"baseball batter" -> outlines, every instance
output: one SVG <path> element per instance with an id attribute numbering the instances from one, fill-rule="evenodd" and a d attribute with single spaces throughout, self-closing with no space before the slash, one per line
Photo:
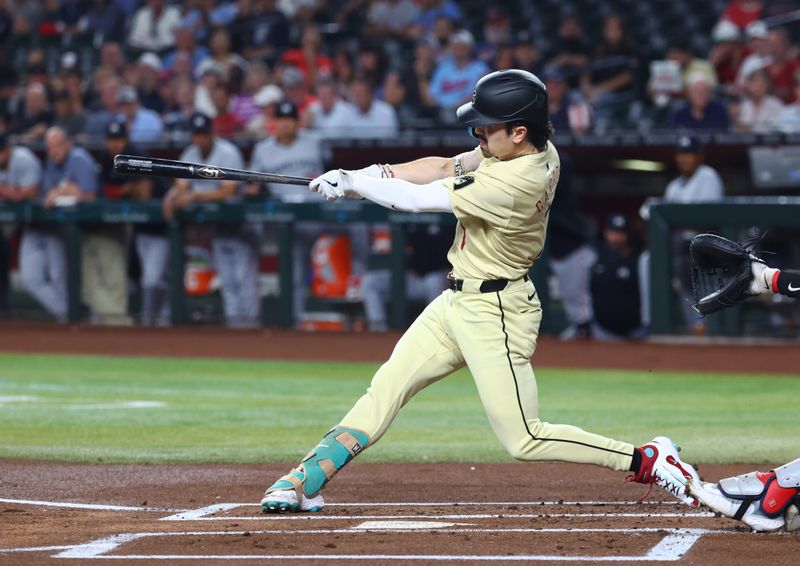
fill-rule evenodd
<path id="1" fill-rule="evenodd" d="M 457 116 L 480 142 L 479 148 L 451 159 L 431 157 L 400 165 L 374 165 L 360 171 L 331 170 L 309 184 L 331 201 L 343 197 L 366 198 L 384 206 L 407 211 L 451 211 L 458 220 L 454 242 L 447 257 L 453 268 L 448 289 L 427 307 L 398 342 L 389 360 L 379 369 L 365 395 L 298 465 L 268 488 L 260 504 L 265 512 L 320 510 L 324 504 L 320 490 L 350 460 L 382 437 L 401 408 L 419 391 L 465 365 L 470 369 L 491 425 L 501 443 L 515 459 L 529 461 L 543 460 L 590 463 L 621 471 L 632 471 L 631 480 L 659 485 L 691 505 L 695 501 L 686 494 L 687 479 L 698 477 L 692 467 L 681 462 L 672 441 L 660 436 L 641 448 L 570 426 L 543 422 L 538 417 L 538 391 L 531 363 L 541 319 L 541 306 L 528 272 L 544 245 L 549 210 L 557 187 L 560 166 L 558 153 L 551 142 L 546 89 L 537 76 L 521 70 L 503 70 L 487 75 L 477 82 L 472 101 L 458 108 Z"/>

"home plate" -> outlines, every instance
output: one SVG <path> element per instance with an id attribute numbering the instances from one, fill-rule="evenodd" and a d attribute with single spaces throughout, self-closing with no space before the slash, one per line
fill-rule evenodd
<path id="1" fill-rule="evenodd" d="M 432 521 L 393 521 L 366 521 L 351 528 L 353 529 L 364 530 L 400 530 L 429 529 L 444 528 L 462 525 L 470 525 L 465 523 L 438 522 Z"/>

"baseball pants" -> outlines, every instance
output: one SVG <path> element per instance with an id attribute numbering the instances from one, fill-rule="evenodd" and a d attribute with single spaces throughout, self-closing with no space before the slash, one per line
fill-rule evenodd
<path id="1" fill-rule="evenodd" d="M 247 328 L 258 327 L 260 320 L 260 297 L 258 277 L 259 260 L 257 244 L 241 237 L 229 236 L 231 237 L 215 236 L 212 241 L 212 259 L 220 281 L 224 312 L 227 324 L 232 327 Z"/>
<path id="2" fill-rule="evenodd" d="M 127 279 L 126 226 L 109 225 L 84 235 L 82 242 L 81 272 L 82 276 L 82 294 L 84 301 L 90 309 L 92 323 L 129 324 L 130 320 L 127 315 L 128 305 Z"/>
<path id="3" fill-rule="evenodd" d="M 417 392 L 466 365 L 471 372 L 492 429 L 511 456 L 522 461 L 548 460 L 595 464 L 621 471 L 630 469 L 634 445 L 603 437 L 569 425 L 552 424 L 541 421 L 538 416 L 538 390 L 530 359 L 534 351 L 541 319 L 541 307 L 532 282 L 521 279 L 510 283 L 501 292 L 479 293 L 480 281 L 466 280 L 463 292 L 445 291 L 429 305 L 401 338 L 388 361 L 377 371 L 368 390 L 342 420 L 339 426 L 360 430 L 368 434 L 371 446 L 383 435 L 399 411 Z"/>
<path id="4" fill-rule="evenodd" d="M 570 326 L 577 326 L 592 320 L 594 315 L 592 305 L 590 287 L 591 269 L 597 259 L 597 254 L 591 246 L 587 244 L 578 248 L 570 254 L 560 259 L 549 258 L 549 265 L 558 282 L 562 300 L 562 305 L 565 311 Z"/>
<path id="5" fill-rule="evenodd" d="M 169 241 L 167 237 L 150 233 L 137 233 L 135 237 L 135 246 L 141 265 L 141 289 L 142 293 L 141 320 L 142 325 L 155 325 L 164 326 L 169 324 L 170 314 L 168 296 L 167 274 L 169 266 Z"/>
<path id="6" fill-rule="evenodd" d="M 65 244 L 61 236 L 55 233 L 36 229 L 29 229 L 24 232 L 21 242 L 19 254 L 20 258 L 20 274 L 22 282 L 27 291 L 54 317 L 61 322 L 65 322 L 67 313 L 67 298 L 66 281 L 67 273 Z"/>

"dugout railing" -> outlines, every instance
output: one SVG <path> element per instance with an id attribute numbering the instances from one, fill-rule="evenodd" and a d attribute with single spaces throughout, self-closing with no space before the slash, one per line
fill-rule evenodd
<path id="1" fill-rule="evenodd" d="M 728 197 L 722 202 L 698 204 L 656 204 L 650 208 L 649 233 L 650 265 L 649 287 L 651 320 L 650 328 L 651 334 L 659 335 L 674 334 L 676 327 L 675 317 L 676 301 L 681 299 L 673 292 L 672 283 L 674 274 L 672 256 L 676 253 L 689 254 L 689 249 L 674 251 L 671 237 L 675 230 L 710 231 L 740 242 L 752 229 L 779 228 L 800 229 L 800 197 Z M 728 337 L 741 335 L 743 308 L 730 308 L 706 318 L 709 334 Z M 764 255 L 768 263 L 771 256 Z"/>
<path id="2" fill-rule="evenodd" d="M 62 229 L 66 244 L 67 270 L 68 322 L 78 322 L 81 318 L 81 224 L 163 224 L 170 243 L 169 281 L 172 324 L 185 324 L 189 321 L 184 283 L 184 227 L 188 224 L 240 224 L 245 222 L 271 224 L 277 228 L 278 248 L 278 273 L 280 293 L 277 317 L 280 326 L 293 327 L 295 322 L 292 310 L 294 288 L 292 284 L 292 247 L 295 223 L 301 221 L 316 221 L 335 226 L 353 222 L 388 223 L 391 233 L 391 250 L 388 264 L 392 274 L 389 322 L 393 328 L 405 327 L 408 306 L 405 289 L 405 223 L 436 223 L 453 226 L 456 220 L 452 215 L 435 213 L 409 214 L 394 212 L 374 204 L 360 201 L 346 201 L 335 203 L 287 203 L 267 199 L 263 201 L 197 204 L 178 212 L 174 220 L 165 224 L 161 203 L 157 201 L 111 201 L 84 203 L 67 207 L 44 208 L 41 204 L 29 202 L 21 203 L 0 202 L 0 223 L 48 224 Z"/>

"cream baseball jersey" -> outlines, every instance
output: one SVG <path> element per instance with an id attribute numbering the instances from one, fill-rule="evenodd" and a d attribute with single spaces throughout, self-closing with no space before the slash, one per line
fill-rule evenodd
<path id="1" fill-rule="evenodd" d="M 453 246 L 447 256 L 456 278 L 485 280 L 492 279 L 516 280 L 526 274 L 536 258 L 541 254 L 545 239 L 549 209 L 553 199 L 560 172 L 560 160 L 555 148 L 550 142 L 544 152 L 523 155 L 506 161 L 493 158 L 483 158 L 476 170 L 461 176 L 448 178 L 443 181 L 449 190 L 452 208 L 458 220 Z"/>

